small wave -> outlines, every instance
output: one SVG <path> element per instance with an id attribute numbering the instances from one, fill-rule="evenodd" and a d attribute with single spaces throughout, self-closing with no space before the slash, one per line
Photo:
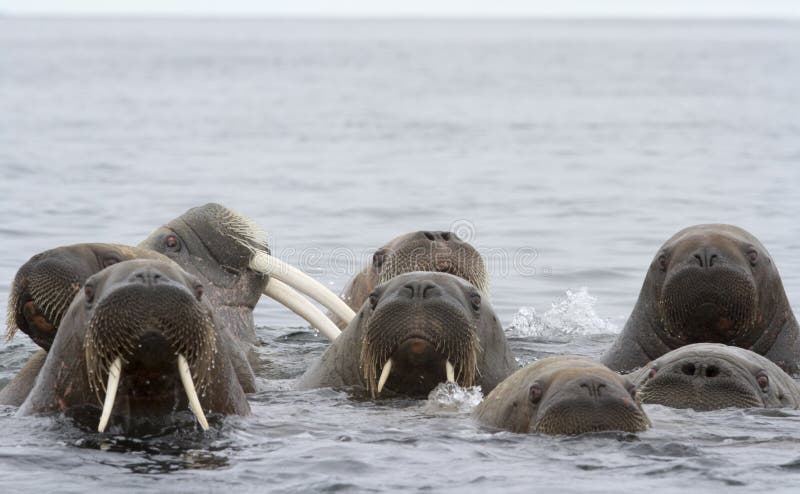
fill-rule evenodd
<path id="1" fill-rule="evenodd" d="M 424 409 L 429 412 L 469 412 L 481 402 L 483 398 L 483 394 L 480 386 L 476 386 L 464 388 L 455 383 L 441 383 L 429 393 L 427 402 Z"/>
<path id="2" fill-rule="evenodd" d="M 593 335 L 615 333 L 619 333 L 619 328 L 609 321 L 598 316 L 594 308 L 597 298 L 589 294 L 587 287 L 582 287 L 576 291 L 567 290 L 565 298 L 552 304 L 551 308 L 543 314 L 539 315 L 533 307 L 522 307 L 513 318 L 510 326 L 507 331 L 509 336 L 518 337 L 539 337 L 543 338 L 579 335 Z"/>

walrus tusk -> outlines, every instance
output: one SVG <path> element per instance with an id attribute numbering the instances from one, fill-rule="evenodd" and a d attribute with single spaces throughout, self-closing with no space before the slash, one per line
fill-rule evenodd
<path id="1" fill-rule="evenodd" d="M 331 341 L 335 340 L 341 332 L 337 326 L 321 311 L 310 302 L 296 292 L 288 285 L 277 279 L 272 278 L 269 282 L 263 293 L 282 304 L 309 322 L 310 324 Z"/>
<path id="2" fill-rule="evenodd" d="M 188 364 L 187 360 L 183 355 L 179 354 L 178 357 L 178 367 L 180 377 L 189 401 L 189 405 L 203 430 L 208 430 L 209 426 L 198 397 Z"/>
<path id="3" fill-rule="evenodd" d="M 340 298 L 323 285 L 298 269 L 270 255 L 260 251 L 255 251 L 254 255 L 250 262 L 250 268 L 255 271 L 270 275 L 273 278 L 284 282 L 295 289 L 307 295 L 321 304 L 341 319 L 347 324 L 355 317 L 355 312 Z"/>
<path id="4" fill-rule="evenodd" d="M 446 360 L 445 371 L 446 369 L 447 382 L 455 382 L 455 378 L 454 367 L 452 363 L 448 360 Z"/>
<path id="5" fill-rule="evenodd" d="M 387 360 L 382 370 L 377 387 L 377 393 L 381 392 L 388 378 L 391 371 L 392 365 L 393 363 L 391 358 Z"/>
<path id="6" fill-rule="evenodd" d="M 106 395 L 104 401 L 101 417 L 98 426 L 98 432 L 102 433 L 106 428 L 114 405 L 122 368 L 122 361 L 121 357 L 117 357 L 114 361 L 109 369 L 108 379 L 106 389 Z"/>

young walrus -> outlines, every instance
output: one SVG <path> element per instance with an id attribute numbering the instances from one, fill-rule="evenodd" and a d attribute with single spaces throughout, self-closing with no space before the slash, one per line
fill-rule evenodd
<path id="1" fill-rule="evenodd" d="M 786 407 L 797 408 L 800 404 L 800 387 L 792 378 L 767 358 L 745 349 L 720 344 L 699 343 L 682 347 L 665 354 L 628 376 L 636 386 L 643 403 L 659 404 L 675 408 L 689 408 L 701 411 L 725 408 L 751 408 L 755 407 L 774 408 Z"/>
<path id="2" fill-rule="evenodd" d="M 497 386 L 474 411 L 473 416 L 484 425 L 519 433 L 541 433 L 555 435 L 573 435 L 589 432 L 615 430 L 629 432 L 640 432 L 650 427 L 650 422 L 641 407 L 636 395 L 636 388 L 627 378 L 612 371 L 603 365 L 583 357 L 573 356 L 556 356 L 537 361 L 517 371 Z"/>

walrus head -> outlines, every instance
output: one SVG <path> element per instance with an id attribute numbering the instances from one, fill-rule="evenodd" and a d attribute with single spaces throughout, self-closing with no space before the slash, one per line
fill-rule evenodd
<path id="1" fill-rule="evenodd" d="M 672 348 L 697 342 L 719 342 L 747 348 L 754 345 L 777 312 L 776 308 L 788 306 L 777 302 L 786 298 L 779 274 L 764 246 L 749 233 L 735 226 L 711 224 L 689 227 L 679 232 L 665 243 L 653 259 L 645 285 L 651 289 L 661 327 L 657 328 L 663 340 Z"/>
<path id="2" fill-rule="evenodd" d="M 374 398 L 386 388 L 396 393 L 413 396 L 425 396 L 441 382 L 454 381 L 464 387 L 476 384 L 481 351 L 479 329 L 482 325 L 482 311 L 491 312 L 491 307 L 483 308 L 480 291 L 454 276 L 441 273 L 415 272 L 398 276 L 374 290 L 361 312 L 363 331 L 360 361 L 367 387 Z"/>
<path id="3" fill-rule="evenodd" d="M 165 259 L 152 251 L 115 244 L 86 243 L 59 247 L 36 254 L 18 270 L 12 283 L 8 304 L 7 318 L 8 338 L 12 338 L 18 329 L 26 334 L 38 345 L 46 350 L 50 348 L 63 316 L 75 295 L 83 286 L 86 279 L 104 268 L 123 261 L 138 258 Z"/>
<path id="4" fill-rule="evenodd" d="M 517 371 L 494 389 L 475 410 L 475 416 L 485 424 L 519 433 L 541 433 L 555 435 L 571 435 L 589 432 L 610 431 L 640 432 L 647 429 L 651 425 L 639 403 L 634 385 L 625 378 L 600 364 L 581 357 L 562 356 L 543 359 Z"/>
<path id="5" fill-rule="evenodd" d="M 652 362 L 630 376 L 637 385 L 642 402 L 669 406 L 675 408 L 689 408 L 701 411 L 725 408 L 734 408 L 797 406 L 798 391 L 791 378 L 772 362 L 756 353 L 740 348 L 720 344 L 700 343 L 677 348 Z"/>
<path id="6" fill-rule="evenodd" d="M 230 314 L 226 319 L 235 324 L 233 331 L 246 341 L 254 340 L 252 312 L 268 281 L 268 275 L 249 269 L 253 250 L 269 252 L 266 236 L 262 229 L 246 217 L 218 204 L 208 204 L 192 209 L 151 233 L 138 247 L 154 250 L 167 256 L 200 280 L 206 288 L 206 297 L 219 311 L 244 312 L 241 317 Z"/>
<path id="7" fill-rule="evenodd" d="M 372 267 L 378 275 L 377 284 L 384 283 L 401 274 L 416 271 L 425 271 L 449 273 L 466 280 L 484 294 L 488 293 L 488 275 L 482 256 L 468 243 L 462 240 L 454 232 L 438 231 L 417 231 L 397 237 L 374 253 L 372 261 Z"/>
<path id="8" fill-rule="evenodd" d="M 246 414 L 249 410 L 244 393 L 233 368 L 231 340 L 226 327 L 218 323 L 211 305 L 204 298 L 203 286 L 198 279 L 170 261 L 130 260 L 113 265 L 88 278 L 66 313 L 36 384 L 21 408 L 22 413 L 52 411 L 75 413 L 81 410 L 95 410 L 102 405 L 98 428 L 102 433 L 111 421 L 127 424 L 134 420 L 159 421 L 187 408 L 192 411 L 203 428 L 209 428 L 205 412 Z"/>

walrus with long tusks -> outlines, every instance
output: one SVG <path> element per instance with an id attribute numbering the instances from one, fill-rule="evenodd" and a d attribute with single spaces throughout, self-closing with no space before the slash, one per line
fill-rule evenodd
<path id="1" fill-rule="evenodd" d="M 63 246 L 36 254 L 18 270 L 12 283 L 8 302 L 7 319 L 8 340 L 18 331 L 25 333 L 42 349 L 34 353 L 29 360 L 7 385 L 0 390 L 0 404 L 18 406 L 22 403 L 32 387 L 55 337 L 63 316 L 75 295 L 83 286 L 86 279 L 108 266 L 131 259 L 141 259 L 168 260 L 165 256 L 153 251 L 117 244 L 88 243 Z"/>
<path id="2" fill-rule="evenodd" d="M 353 311 L 358 311 L 374 288 L 403 273 L 419 271 L 444 272 L 463 278 L 477 288 L 484 296 L 488 297 L 488 275 L 483 258 L 469 243 L 459 238 L 456 233 L 444 231 L 415 231 L 398 236 L 376 250 L 370 262 L 349 281 L 342 293 L 342 298 Z M 331 318 L 342 328 L 350 321 L 343 321 L 335 316 Z"/>
<path id="3" fill-rule="evenodd" d="M 775 263 L 763 245 L 745 230 L 731 225 L 709 224 L 689 227 L 677 233 L 659 249 L 648 270 L 637 302 L 631 315 L 618 338 L 602 358 L 602 362 L 614 370 L 627 372 L 638 368 L 672 350 L 688 344 L 706 342 L 727 344 L 751 350 L 766 357 L 788 372 L 797 372 L 800 355 L 800 329 L 788 301 Z"/>
<path id="4" fill-rule="evenodd" d="M 19 414 L 45 414 L 62 412 L 83 422 L 88 419 L 101 433 L 109 426 L 123 427 L 127 432 L 135 431 L 139 424 L 172 423 L 179 410 L 190 410 L 203 429 L 208 429 L 207 415 L 247 415 L 249 406 L 235 370 L 236 342 L 225 324 L 219 322 L 199 280 L 168 261 L 132 260 L 115 264 L 90 277 L 68 308 L 34 387 L 20 408 Z"/>
<path id="5" fill-rule="evenodd" d="M 556 356 L 539 360 L 517 371 L 497 386 L 476 408 L 473 413 L 474 418 L 484 425 L 519 433 L 541 433 L 555 435 L 570 435 L 600 431 L 611 431 L 640 432 L 650 427 L 650 422 L 637 399 L 635 386 L 625 377 L 614 372 L 601 364 L 582 357 L 572 356 Z"/>
<path id="6" fill-rule="evenodd" d="M 256 359 L 251 346 L 256 343 L 252 309 L 262 292 L 289 307 L 330 338 L 334 338 L 340 331 L 319 309 L 294 291 L 293 286 L 315 298 L 343 318 L 350 318 L 348 307 L 330 291 L 300 271 L 270 256 L 265 233 L 250 219 L 218 204 L 208 204 L 190 210 L 154 232 L 137 248 L 113 244 L 78 244 L 56 248 L 37 255 L 20 268 L 13 284 L 9 305 L 9 337 L 19 328 L 46 349 L 52 342 L 63 314 L 85 279 L 110 264 L 133 258 L 171 259 L 203 281 L 207 298 L 211 301 L 219 320 L 228 325 L 247 359 L 235 361 L 247 364 L 237 371 L 247 392 L 255 391 L 255 380 L 251 366 Z M 44 361 L 44 353 L 33 356 L 12 381 L 0 391 L 0 404 L 17 406 L 22 403 Z"/>
<path id="7" fill-rule="evenodd" d="M 491 306 L 478 289 L 459 277 L 447 273 L 414 272 L 399 275 L 374 289 L 355 317 L 312 367 L 301 377 L 300 386 L 304 388 L 327 387 L 358 387 L 373 397 L 392 395 L 424 397 L 441 382 L 455 382 L 462 386 L 480 385 L 484 391 L 489 391 L 512 372 L 517 366 L 498 319 Z"/>
<path id="8" fill-rule="evenodd" d="M 698 343 L 681 347 L 658 358 L 628 376 L 637 387 L 642 402 L 663 405 L 675 408 L 689 408 L 701 411 L 725 408 L 779 408 L 783 407 L 796 408 L 800 405 L 800 385 L 770 360 L 749 350 L 721 344 L 707 343 Z"/>

